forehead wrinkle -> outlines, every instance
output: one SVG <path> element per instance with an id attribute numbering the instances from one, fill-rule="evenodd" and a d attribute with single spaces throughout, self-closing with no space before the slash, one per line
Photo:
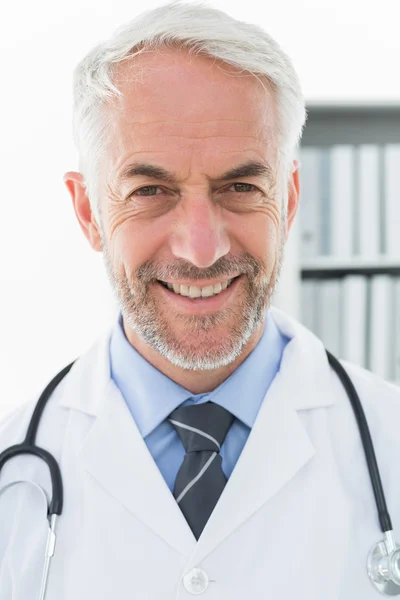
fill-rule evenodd
<path id="1" fill-rule="evenodd" d="M 226 138 L 239 139 L 243 139 L 247 138 L 259 141 L 261 139 L 256 136 L 247 135 L 249 136 L 238 135 L 234 136 L 235 135 L 225 135 L 203 136 L 192 136 L 194 135 L 187 136 L 180 134 L 165 134 L 161 133 L 160 135 L 141 136 L 142 139 L 148 139 L 162 137 L 175 138 L 179 138 L 191 140 L 201 140 Z"/>
<path id="2" fill-rule="evenodd" d="M 269 140 L 273 140 L 273 135 L 265 128 L 260 128 L 252 134 L 248 131 L 242 133 L 238 132 L 224 132 L 209 134 L 208 135 L 201 131 L 197 133 L 193 132 L 188 133 L 182 132 L 175 133 L 164 129 L 152 132 L 135 132 L 135 126 L 132 126 L 131 135 L 124 139 L 128 142 L 130 137 L 135 143 L 140 143 L 140 141 L 147 142 L 150 140 L 157 140 L 161 138 L 165 140 L 179 139 L 197 142 L 204 140 L 220 140 L 226 143 L 230 140 L 246 140 L 255 142 L 257 146 Z"/>
<path id="3" fill-rule="evenodd" d="M 234 124 L 241 123 L 254 123 L 254 120 L 234 119 L 224 119 L 208 119 L 200 121 L 193 121 L 185 120 L 184 123 L 187 124 L 203 125 L 208 123 L 231 122 L 236 123 Z M 181 119 L 176 119 L 168 118 L 168 120 L 164 119 L 147 121 L 134 121 L 131 123 L 141 125 L 146 125 L 164 123 L 177 123 L 181 124 L 183 123 Z"/>
<path id="4" fill-rule="evenodd" d="M 246 134 L 250 129 L 260 133 L 267 131 L 274 132 L 274 124 L 269 121 L 268 113 L 263 115 L 263 118 L 251 119 L 229 118 L 211 118 L 199 120 L 186 120 L 182 114 L 179 119 L 175 119 L 173 115 L 165 115 L 165 118 L 146 119 L 142 121 L 140 112 L 134 106 L 131 111 L 126 113 L 120 112 L 117 115 L 117 122 L 122 121 L 125 129 L 126 125 L 134 130 L 136 129 L 140 132 L 147 129 L 151 130 L 155 127 L 156 133 L 161 132 L 165 133 L 171 128 L 173 133 L 179 131 L 187 136 L 187 129 L 193 129 L 192 133 L 196 134 L 199 128 L 201 134 L 206 128 L 217 129 L 219 125 L 225 135 L 227 135 L 227 130 L 233 134 L 240 132 Z"/>

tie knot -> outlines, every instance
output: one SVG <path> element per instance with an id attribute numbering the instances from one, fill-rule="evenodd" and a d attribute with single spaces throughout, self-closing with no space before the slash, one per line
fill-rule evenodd
<path id="1" fill-rule="evenodd" d="M 234 417 L 230 412 L 217 404 L 210 402 L 197 405 L 183 406 L 176 408 L 170 415 L 168 419 L 176 430 L 185 448 L 186 452 L 209 450 L 219 452 L 231 425 L 233 421 Z"/>

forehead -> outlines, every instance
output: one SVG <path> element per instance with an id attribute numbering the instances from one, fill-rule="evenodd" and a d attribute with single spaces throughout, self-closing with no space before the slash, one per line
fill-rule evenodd
<path id="1" fill-rule="evenodd" d="M 115 166 L 133 153 L 174 152 L 199 146 L 201 150 L 217 148 L 221 152 L 241 152 L 252 149 L 260 155 L 266 147 L 272 147 L 275 130 L 276 114 L 275 98 L 270 85 L 264 78 L 261 82 L 252 75 L 241 72 L 234 67 L 209 57 L 189 55 L 187 51 L 179 49 L 162 49 L 141 54 L 120 65 L 114 75 L 115 83 L 122 93 L 122 98 L 107 107 L 111 128 L 109 139 L 110 158 Z"/>

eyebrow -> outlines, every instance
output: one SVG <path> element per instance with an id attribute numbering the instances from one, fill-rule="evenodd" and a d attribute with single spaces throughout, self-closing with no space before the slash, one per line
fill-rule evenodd
<path id="1" fill-rule="evenodd" d="M 176 182 L 177 178 L 175 173 L 153 164 L 147 163 L 133 163 L 124 169 L 118 178 L 120 183 L 126 182 L 136 176 L 144 176 L 161 181 Z M 255 161 L 248 161 L 237 166 L 227 171 L 215 179 L 219 181 L 226 181 L 239 178 L 250 177 L 263 176 L 272 181 L 274 176 L 272 168 L 267 164 Z"/>

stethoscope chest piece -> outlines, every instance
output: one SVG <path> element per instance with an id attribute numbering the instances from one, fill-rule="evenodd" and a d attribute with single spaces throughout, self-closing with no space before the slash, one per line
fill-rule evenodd
<path id="1" fill-rule="evenodd" d="M 373 547 L 368 556 L 367 563 L 367 569 L 370 580 L 376 589 L 382 594 L 388 596 L 400 596 L 400 546 L 394 541 L 393 532 L 385 532 L 385 540 L 378 543 Z"/>

